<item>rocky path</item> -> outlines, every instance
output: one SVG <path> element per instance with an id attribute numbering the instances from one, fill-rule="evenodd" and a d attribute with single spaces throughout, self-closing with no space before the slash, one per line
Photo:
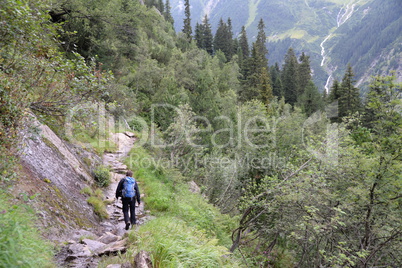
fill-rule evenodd
<path id="1" fill-rule="evenodd" d="M 105 255 L 113 255 L 126 252 L 126 238 L 125 234 L 130 231 L 136 231 L 132 229 L 128 231 L 124 230 L 125 225 L 123 217 L 121 200 L 115 200 L 115 191 L 121 178 L 123 178 L 127 170 L 127 166 L 123 162 L 134 144 L 135 140 L 134 134 L 129 132 L 119 133 L 113 135 L 114 142 L 118 145 L 117 152 L 105 153 L 103 157 L 103 164 L 110 167 L 111 173 L 111 183 L 104 191 L 104 196 L 105 200 L 109 200 L 109 204 L 107 207 L 109 218 L 102 221 L 96 229 L 92 230 L 78 230 L 56 256 L 59 267 L 84 267 L 93 268 L 98 267 L 98 263 L 101 257 Z M 142 224 L 149 218 L 145 215 L 143 201 L 139 206 L 137 205 L 136 210 L 137 220 L 138 224 Z M 128 263 L 124 265 L 116 264 L 107 266 L 111 268 L 130 267 L 132 266 Z M 142 185 L 138 182 L 140 190 Z"/>

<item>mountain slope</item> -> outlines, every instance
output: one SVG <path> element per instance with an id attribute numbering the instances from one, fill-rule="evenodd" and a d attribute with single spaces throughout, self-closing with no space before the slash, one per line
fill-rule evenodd
<path id="1" fill-rule="evenodd" d="M 298 0 L 291 1 L 269 0 L 252 0 L 248 1 L 234 0 L 194 0 L 190 2 L 193 27 L 197 22 L 201 22 L 204 15 L 208 13 L 214 34 L 220 19 L 231 18 L 235 37 L 239 34 L 240 29 L 244 25 L 247 31 L 250 43 L 254 41 L 257 31 L 258 20 L 262 17 L 266 26 L 268 56 L 270 64 L 277 62 L 281 63 L 288 48 L 293 47 L 298 54 L 304 52 L 310 55 L 315 81 L 322 91 L 334 79 L 341 79 L 347 64 L 350 63 L 355 71 L 357 80 L 362 84 L 372 75 L 376 73 L 388 74 L 391 69 L 400 69 L 401 61 L 393 60 L 398 54 L 398 38 L 402 37 L 400 28 L 402 23 L 399 15 L 402 11 L 402 3 L 397 0 L 392 0 L 385 2 L 378 0 L 330 0 L 326 1 Z M 183 1 L 179 0 L 171 1 L 176 31 L 181 31 L 184 14 Z M 381 60 L 380 55 L 390 55 L 384 51 L 396 53 L 393 57 L 388 57 L 388 63 L 384 64 L 385 59 Z M 357 43 L 361 47 L 355 47 Z"/>

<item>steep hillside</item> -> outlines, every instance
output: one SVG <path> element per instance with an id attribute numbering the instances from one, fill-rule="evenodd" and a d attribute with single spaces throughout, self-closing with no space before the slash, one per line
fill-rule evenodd
<path id="1" fill-rule="evenodd" d="M 209 15 L 213 32 L 215 32 L 220 19 L 231 18 L 235 36 L 238 35 L 242 26 L 246 27 L 250 42 L 253 42 L 257 32 L 257 25 L 260 18 L 265 21 L 270 64 L 281 63 L 288 48 L 293 47 L 297 54 L 304 52 L 311 56 L 311 63 L 314 73 L 314 80 L 321 90 L 328 87 L 333 79 L 341 79 L 347 64 L 350 63 L 355 71 L 357 80 L 363 85 L 367 83 L 369 76 L 376 74 L 389 74 L 390 70 L 401 68 L 401 64 L 398 60 L 399 42 L 397 41 L 401 36 L 400 16 L 395 14 L 401 14 L 401 1 L 394 0 L 385 2 L 378 0 L 340 0 L 322 1 L 300 0 L 291 1 L 265 0 L 242 1 L 214 0 L 206 1 L 194 0 L 190 1 L 193 27 L 197 22 L 201 22 L 205 13 Z M 183 1 L 171 1 L 176 31 L 181 31 L 184 16 Z M 387 50 L 394 54 L 386 60 L 381 60 L 381 54 L 385 55 Z"/>

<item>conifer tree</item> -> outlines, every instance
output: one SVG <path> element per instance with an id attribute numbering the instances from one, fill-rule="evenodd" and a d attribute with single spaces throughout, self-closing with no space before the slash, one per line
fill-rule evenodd
<path id="1" fill-rule="evenodd" d="M 192 37 L 192 36 L 191 17 L 189 0 L 185 0 L 185 16 L 184 21 L 183 30 L 182 30 L 186 37 L 188 41 L 191 41 Z"/>
<path id="2" fill-rule="evenodd" d="M 174 20 L 172 16 L 171 11 L 170 1 L 168 0 L 166 0 L 165 6 L 164 10 L 165 8 L 164 16 L 165 20 L 169 22 L 173 25 L 174 24 Z"/>
<path id="3" fill-rule="evenodd" d="M 243 76 L 243 79 L 246 80 L 249 73 L 249 61 L 250 53 L 248 41 L 245 26 L 242 26 L 242 27 L 238 43 L 238 48 L 237 53 L 239 58 L 239 62 L 240 72 Z"/>
<path id="4" fill-rule="evenodd" d="M 305 55 L 305 54 L 303 51 L 301 55 L 299 58 L 299 62 L 300 62 L 299 66 L 298 70 L 299 69 L 298 73 L 299 75 L 299 88 L 300 92 L 298 92 L 299 95 L 303 94 L 304 90 L 311 80 L 311 75 L 310 60 L 310 56 Z"/>
<path id="5" fill-rule="evenodd" d="M 341 91 L 340 88 L 340 84 L 338 80 L 334 80 L 334 81 L 331 87 L 328 98 L 328 102 L 331 103 L 339 99 Z"/>
<path id="6" fill-rule="evenodd" d="M 248 58 L 250 53 L 249 48 L 249 46 L 245 26 L 242 26 L 242 27 L 239 40 L 239 46 L 242 52 L 242 54 L 244 58 Z"/>
<path id="7" fill-rule="evenodd" d="M 204 44 L 203 48 L 211 55 L 213 54 L 213 37 L 210 23 L 207 15 L 205 15 L 203 22 L 203 28 L 202 26 L 203 32 L 203 40 Z"/>
<path id="8" fill-rule="evenodd" d="M 303 93 L 300 97 L 299 99 L 299 103 L 301 107 L 303 112 L 308 116 L 312 115 L 315 112 L 321 109 L 323 109 L 324 105 L 322 98 L 322 97 L 313 81 L 310 80 L 307 85 Z"/>
<path id="9" fill-rule="evenodd" d="M 226 34 L 227 42 L 227 55 L 228 61 L 230 61 L 235 53 L 234 47 L 232 23 L 230 17 L 229 17 L 227 21 L 227 30 Z"/>
<path id="10" fill-rule="evenodd" d="M 215 52 L 216 51 L 221 50 L 224 54 L 228 61 L 232 58 L 233 54 L 233 35 L 230 29 L 231 27 L 221 19 L 220 20 L 219 25 L 215 35 L 213 43 Z"/>
<path id="11" fill-rule="evenodd" d="M 272 66 L 270 68 L 270 72 L 272 87 L 273 92 L 274 96 L 281 97 L 283 97 L 283 88 L 281 78 L 281 71 L 278 63 L 277 62 Z"/>
<path id="12" fill-rule="evenodd" d="M 354 86 L 355 81 L 354 78 L 354 74 L 351 65 L 349 64 L 346 72 L 342 80 L 341 85 L 341 90 L 339 98 L 339 116 L 342 117 L 353 114 L 361 109 L 361 102 L 359 93 L 359 89 Z"/>
<path id="13" fill-rule="evenodd" d="M 298 63 L 297 58 L 293 49 L 294 48 L 289 48 L 285 57 L 285 61 L 282 72 L 281 77 L 283 88 L 284 97 L 286 102 L 292 105 L 296 103 L 299 96 L 298 95 L 299 90 L 298 89 L 299 86 L 298 81 Z"/>
<path id="14" fill-rule="evenodd" d="M 194 38 L 196 42 L 198 48 L 204 49 L 204 32 L 203 25 L 197 22 L 195 28 L 195 33 Z"/>
<path id="15" fill-rule="evenodd" d="M 255 44 L 257 51 L 258 63 L 258 67 L 261 71 L 262 69 L 263 68 L 268 67 L 268 61 L 267 57 L 268 51 L 266 47 L 266 42 L 265 25 L 263 19 L 260 19 L 258 26 L 258 31 L 257 38 Z"/>
<path id="16" fill-rule="evenodd" d="M 248 82 L 249 86 L 254 87 L 258 87 L 259 79 L 262 72 L 263 68 L 268 68 L 268 62 L 267 55 L 268 51 L 266 47 L 266 37 L 264 29 L 265 25 L 262 19 L 261 19 L 258 25 L 259 30 L 256 41 L 252 44 L 252 48 L 250 62 L 249 66 L 250 70 L 250 74 L 248 77 Z"/>
<path id="17" fill-rule="evenodd" d="M 268 107 L 268 106 L 274 97 L 270 79 L 270 75 L 267 68 L 264 67 L 261 72 L 260 76 L 259 87 L 261 99 L 264 104 Z"/>
<path id="18" fill-rule="evenodd" d="M 165 12 L 165 7 L 163 1 L 164 0 L 158 0 L 157 7 L 157 8 L 163 15 Z"/>

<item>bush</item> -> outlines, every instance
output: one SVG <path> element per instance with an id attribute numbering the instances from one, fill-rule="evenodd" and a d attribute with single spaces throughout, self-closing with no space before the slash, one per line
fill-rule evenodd
<path id="1" fill-rule="evenodd" d="M 105 166 L 101 165 L 102 166 L 98 166 L 94 171 L 93 169 L 93 175 L 98 186 L 101 187 L 105 187 L 109 186 L 111 182 L 111 178 L 109 170 L 109 168 Z"/>

